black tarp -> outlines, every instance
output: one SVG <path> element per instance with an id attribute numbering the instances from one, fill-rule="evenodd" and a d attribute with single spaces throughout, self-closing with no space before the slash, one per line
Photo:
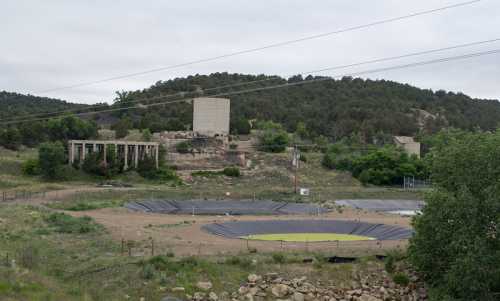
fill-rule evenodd
<path id="1" fill-rule="evenodd" d="M 172 214 L 218 215 L 223 215 L 227 214 L 234 215 L 276 215 L 299 214 L 318 214 L 328 212 L 325 208 L 309 204 L 299 203 L 291 203 L 262 200 L 205 200 L 185 200 L 181 201 L 171 200 L 143 200 L 125 203 L 125 207 L 135 211 L 150 212 Z"/>
<path id="2" fill-rule="evenodd" d="M 335 201 L 336 204 L 342 206 L 346 206 L 358 209 L 377 211 L 389 212 L 394 211 L 419 211 L 424 207 L 425 203 L 424 201 L 414 200 L 401 200 L 361 199 L 350 199 L 348 200 L 339 200 Z"/>
<path id="3" fill-rule="evenodd" d="M 347 234 L 365 236 L 381 240 L 390 240 L 409 239 L 413 234 L 413 230 L 405 228 L 389 225 L 350 221 L 332 220 L 268 220 L 264 221 L 239 221 L 220 223 L 215 223 L 203 226 L 202 229 L 212 234 L 232 238 L 239 238 L 251 235 L 268 234 L 297 233 L 328 233 Z"/>

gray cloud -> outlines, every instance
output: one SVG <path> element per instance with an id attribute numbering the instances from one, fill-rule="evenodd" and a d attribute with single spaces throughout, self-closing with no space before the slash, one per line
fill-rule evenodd
<path id="1" fill-rule="evenodd" d="M 256 1 L 230 0 L 197 1 L 193 0 L 175 1 L 123 1 L 3 0 L 0 12 L 0 36 L 2 43 L 0 50 L 0 89 L 28 93 L 170 65 L 348 27 L 460 2 L 460 0 L 436 0 L 408 1 L 386 0 L 338 0 L 334 1 L 278 0 Z M 202 64 L 94 85 L 40 94 L 77 102 L 90 103 L 113 100 L 114 91 L 146 88 L 157 81 L 198 73 L 203 74 L 223 71 L 244 73 L 289 75 L 316 69 L 476 41 L 498 38 L 500 1 L 484 0 L 477 4 L 370 28 Z M 382 72 L 367 77 L 395 80 L 425 88 L 461 91 L 474 97 L 500 98 L 500 86 L 494 81 L 499 73 L 499 54 L 491 56 L 403 70 Z M 472 52 L 500 48 L 500 42 L 492 44 L 356 68 L 348 70 L 327 72 L 322 75 L 332 75 Z"/>

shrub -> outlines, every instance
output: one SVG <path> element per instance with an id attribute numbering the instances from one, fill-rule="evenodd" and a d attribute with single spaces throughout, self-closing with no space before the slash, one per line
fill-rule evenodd
<path id="1" fill-rule="evenodd" d="M 395 283 L 401 286 L 406 286 L 408 285 L 410 281 L 407 275 L 403 273 L 395 273 L 392 278 Z"/>
<path id="2" fill-rule="evenodd" d="M 155 268 L 150 264 L 145 264 L 142 269 L 141 276 L 142 278 L 148 280 L 153 279 L 156 273 Z"/>
<path id="3" fill-rule="evenodd" d="M 176 151 L 179 153 L 183 154 L 190 153 L 192 149 L 192 145 L 191 143 L 187 141 L 185 141 L 178 143 L 176 146 Z"/>
<path id="4" fill-rule="evenodd" d="M 274 263 L 281 264 L 285 263 L 286 259 L 285 255 L 281 253 L 274 253 L 273 255 L 272 253 L 272 258 L 274 262 Z"/>
<path id="5" fill-rule="evenodd" d="M 284 130 L 280 124 L 275 123 L 268 121 L 270 122 L 260 122 L 257 126 L 263 130 L 259 138 L 260 140 L 260 148 L 262 151 L 275 153 L 284 152 L 289 142 L 289 138 L 288 133 Z"/>
<path id="6" fill-rule="evenodd" d="M 60 172 L 64 169 L 61 169 L 62 165 L 64 164 L 66 159 L 64 146 L 59 142 L 51 143 L 42 143 L 39 148 L 39 156 L 38 160 L 41 172 L 44 177 L 48 179 L 59 179 L 65 176 Z"/>
<path id="7" fill-rule="evenodd" d="M 350 150 L 347 146 L 339 143 L 330 146 L 323 158 L 322 164 L 326 167 L 332 169 L 350 171 L 352 175 L 364 184 L 385 185 L 402 185 L 404 176 L 414 176 L 418 178 L 425 178 L 429 175 L 426 166 L 423 161 L 415 157 L 410 157 L 402 150 L 391 147 L 370 150 L 363 154 L 359 152 Z"/>
<path id="8" fill-rule="evenodd" d="M 248 268 L 252 265 L 252 261 L 250 258 L 246 257 L 232 256 L 226 260 L 226 263 L 231 265 L 235 265 L 239 266 L 243 268 Z"/>
<path id="9" fill-rule="evenodd" d="M 148 260 L 148 264 L 153 266 L 155 270 L 164 271 L 168 269 L 169 265 L 169 261 L 167 257 L 163 256 L 155 256 Z"/>
<path id="10" fill-rule="evenodd" d="M 248 120 L 243 118 L 240 118 L 236 120 L 231 122 L 231 133 L 239 135 L 245 135 L 249 134 L 251 130 L 251 126 L 249 121 Z"/>
<path id="11" fill-rule="evenodd" d="M 142 131 L 142 139 L 147 142 L 151 141 L 152 137 L 152 134 L 150 130 L 149 129 L 145 129 L 143 130 Z"/>
<path id="12" fill-rule="evenodd" d="M 39 162 L 37 159 L 30 159 L 26 161 L 25 161 L 22 166 L 22 170 L 23 174 L 31 176 L 38 175 L 41 173 Z"/>
<path id="13" fill-rule="evenodd" d="M 56 232 L 63 233 L 83 234 L 97 231 L 100 229 L 99 225 L 94 222 L 93 219 L 87 216 L 81 217 L 73 217 L 64 213 L 52 213 L 44 219 Z"/>
<path id="14" fill-rule="evenodd" d="M 225 176 L 234 177 L 239 177 L 241 175 L 240 170 L 238 167 L 226 167 L 225 169 L 224 167 L 223 173 Z"/>

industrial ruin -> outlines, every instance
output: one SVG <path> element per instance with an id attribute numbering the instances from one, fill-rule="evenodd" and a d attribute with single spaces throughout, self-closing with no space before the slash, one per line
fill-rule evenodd
<path id="1" fill-rule="evenodd" d="M 147 156 L 154 158 L 158 167 L 159 159 L 159 148 L 161 144 L 166 150 L 166 160 L 181 170 L 206 169 L 215 169 L 230 165 L 246 166 L 245 151 L 249 150 L 248 146 L 240 150 L 229 148 L 230 118 L 230 99 L 202 97 L 193 99 L 193 118 L 192 131 L 167 131 L 154 133 L 152 137 L 153 142 L 130 141 L 120 140 L 75 140 L 69 141 L 69 163 L 73 165 L 75 161 L 83 162 L 87 154 L 96 152 L 103 153 L 105 163 L 107 154 L 106 150 L 109 145 L 114 145 L 115 155 L 119 160 L 123 160 L 125 169 L 132 167 L 137 168 L 138 162 Z M 179 153 L 177 146 L 183 142 L 189 147 L 184 151 Z"/>

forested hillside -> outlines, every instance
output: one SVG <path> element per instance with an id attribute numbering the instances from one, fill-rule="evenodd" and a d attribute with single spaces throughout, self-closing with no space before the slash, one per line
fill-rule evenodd
<path id="1" fill-rule="evenodd" d="M 30 95 L 25 95 L 16 93 L 12 93 L 4 91 L 0 91 L 0 119 L 4 119 L 18 117 L 35 114 L 72 109 L 86 108 L 86 105 L 70 103 L 62 100 L 43 97 L 39 97 Z"/>
<path id="2" fill-rule="evenodd" d="M 478 128 L 484 130 L 494 130 L 500 120 L 500 103 L 495 100 L 473 99 L 460 93 L 426 90 L 390 81 L 381 80 L 377 81 L 346 77 L 340 80 L 297 76 L 287 79 L 274 76 L 216 73 L 209 75 L 198 75 L 158 82 L 149 88 L 138 91 L 118 92 L 113 107 L 126 107 L 135 106 L 137 100 L 144 104 L 201 96 L 217 96 L 221 94 L 292 83 L 296 85 L 247 93 L 233 94 L 227 97 L 231 98 L 231 121 L 233 125 L 241 124 L 241 120 L 270 120 L 281 124 L 290 132 L 295 132 L 298 125 L 305 126 L 307 136 L 314 138 L 322 135 L 333 141 L 356 134 L 368 144 L 388 135 L 415 135 L 419 133 L 433 133 L 444 127 L 452 127 L 467 130 Z M 187 101 L 157 106 L 113 112 L 90 117 L 98 123 L 122 118 L 129 127 L 148 128 L 152 131 L 189 129 L 192 122 L 192 107 Z M 43 112 L 83 108 L 84 106 L 53 99 L 35 97 L 0 91 L 0 118 L 12 117 Z M 323 79 L 318 81 L 308 82 L 315 79 Z"/>
<path id="3" fill-rule="evenodd" d="M 312 137 L 322 135 L 334 140 L 357 133 L 367 142 L 372 142 L 374 137 L 380 134 L 405 135 L 414 135 L 422 131 L 432 133 L 444 127 L 452 127 L 469 130 L 476 128 L 491 130 L 496 128 L 500 119 L 500 103 L 495 100 L 472 99 L 464 94 L 420 89 L 412 86 L 384 80 L 377 81 L 346 77 L 340 80 L 327 79 L 305 84 L 242 94 L 231 95 L 231 121 L 234 123 L 242 119 L 271 120 L 282 124 L 288 131 L 293 132 L 299 123 L 303 122 Z M 139 91 L 119 93 L 116 104 L 126 106 L 128 101 L 185 91 L 184 97 L 217 95 L 223 93 L 289 83 L 306 82 L 317 78 L 296 76 L 287 80 L 277 77 L 221 73 L 215 73 L 210 75 L 197 75 L 157 83 L 150 88 Z M 126 115 L 135 121 L 136 126 L 153 130 L 174 130 L 189 126 L 192 117 L 190 104 L 184 103 L 175 103 L 162 106 L 155 106 L 148 109 L 126 111 L 119 113 L 122 117 Z M 180 98 L 177 96 L 154 101 L 166 101 Z M 255 82 L 248 85 L 240 85 L 248 82 Z"/>

